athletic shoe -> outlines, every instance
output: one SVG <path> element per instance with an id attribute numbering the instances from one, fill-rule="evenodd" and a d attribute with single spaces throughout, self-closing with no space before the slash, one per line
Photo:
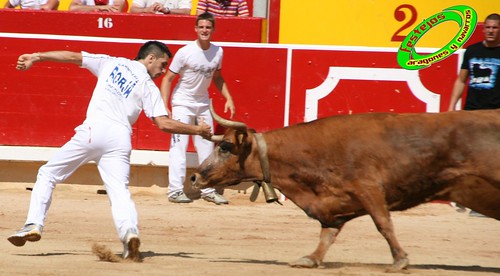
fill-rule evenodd
<path id="1" fill-rule="evenodd" d="M 484 218 L 488 217 L 484 215 L 475 211 L 472 210 L 469 212 L 469 216 L 472 217 L 478 217 Z"/>
<path id="2" fill-rule="evenodd" d="M 30 223 L 32 224 L 27 224 L 25 225 L 18 231 L 14 234 L 8 237 L 8 240 L 14 245 L 19 247 L 24 245 L 27 241 L 34 242 L 40 240 L 41 238 L 42 231 L 43 227 L 41 225 Z"/>
<path id="3" fill-rule="evenodd" d="M 169 196 L 168 199 L 169 201 L 175 203 L 191 203 L 192 201 L 191 199 L 187 197 L 183 191 L 178 191 Z"/>
<path id="4" fill-rule="evenodd" d="M 468 210 L 465 207 L 457 203 L 455 203 L 455 207 L 457 212 L 462 213 L 464 213 Z"/>
<path id="5" fill-rule="evenodd" d="M 141 255 L 139 250 L 140 244 L 140 240 L 138 236 L 137 230 L 132 228 L 128 230 L 127 230 L 124 241 L 123 240 L 124 249 L 122 255 L 123 259 L 128 259 L 137 262 L 141 260 Z"/>
<path id="6" fill-rule="evenodd" d="M 214 191 L 214 192 L 204 195 L 200 196 L 205 200 L 211 202 L 212 202 L 218 205 L 223 204 L 228 204 L 228 200 L 226 199 L 221 195 Z"/>

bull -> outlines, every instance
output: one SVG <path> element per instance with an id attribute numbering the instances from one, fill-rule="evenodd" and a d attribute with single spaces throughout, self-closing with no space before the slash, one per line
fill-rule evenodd
<path id="1" fill-rule="evenodd" d="M 307 214 L 321 223 L 318 247 L 310 254 L 290 263 L 291 266 L 312 268 L 319 266 L 344 225 L 350 220 L 368 214 L 388 244 L 393 258 L 389 271 L 399 271 L 409 266 L 409 259 L 396 237 L 389 211 L 402 211 L 424 203 L 437 200 L 455 202 L 500 221 L 500 110 L 462 111 L 410 114 L 374 113 L 333 116 L 262 133 L 257 133 L 241 122 L 229 121 L 218 116 L 211 107 L 213 118 L 227 129 L 224 135 L 212 137 L 218 143 L 215 150 L 197 169 L 190 179 L 194 188 L 235 185 L 244 181 L 271 181 L 272 185 Z"/>

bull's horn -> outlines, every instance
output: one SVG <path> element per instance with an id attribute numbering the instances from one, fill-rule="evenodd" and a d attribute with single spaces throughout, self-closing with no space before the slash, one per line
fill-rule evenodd
<path id="1" fill-rule="evenodd" d="M 216 143 L 221 142 L 222 142 L 224 135 L 212 135 L 210 139 L 211 141 Z"/>
<path id="2" fill-rule="evenodd" d="M 216 114 L 214 110 L 212 101 L 210 101 L 210 111 L 215 121 L 220 125 L 224 127 L 239 130 L 245 132 L 247 131 L 247 127 L 245 123 L 241 122 L 233 121 L 225 119 Z"/>

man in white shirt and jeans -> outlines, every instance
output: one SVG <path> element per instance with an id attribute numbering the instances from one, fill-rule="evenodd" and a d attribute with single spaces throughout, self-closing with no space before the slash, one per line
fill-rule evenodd
<path id="1" fill-rule="evenodd" d="M 197 39 L 178 50 L 174 57 L 167 73 L 163 79 L 160 90 L 167 109 L 173 81 L 178 74 L 180 78 L 172 92 L 171 107 L 172 119 L 189 124 L 195 124 L 202 118 L 207 124 L 213 128 L 213 120 L 209 110 L 209 98 L 208 89 L 212 81 L 226 101 L 224 112 L 230 111 L 232 119 L 235 112 L 233 100 L 221 73 L 223 54 L 223 49 L 211 43 L 211 36 L 215 29 L 215 20 L 213 14 L 205 13 L 197 16 L 195 28 Z M 169 170 L 169 190 L 168 195 L 169 201 L 176 203 L 188 203 L 193 201 L 185 195 L 183 190 L 186 173 L 186 153 L 189 140 L 189 135 L 173 134 L 169 152 L 170 161 Z M 214 143 L 193 136 L 193 141 L 197 152 L 200 165 L 214 150 Z M 216 192 L 214 188 L 201 189 L 201 198 L 216 204 L 226 204 L 229 202 L 224 197 Z"/>
<path id="2" fill-rule="evenodd" d="M 46 216 L 51 203 L 53 190 L 57 183 L 63 182 L 81 166 L 91 161 L 95 162 L 105 186 L 111 205 L 113 220 L 119 236 L 124 246 L 123 258 L 140 262 L 138 219 L 137 212 L 128 187 L 129 183 L 132 127 L 142 110 L 162 131 L 196 135 L 200 135 L 207 139 L 211 138 L 211 128 L 202 121 L 196 126 L 185 124 L 169 119 L 158 88 L 152 80 L 164 74 L 171 54 L 166 45 L 157 41 L 149 41 L 141 47 L 135 60 L 85 52 L 55 51 L 20 55 L 17 64 L 17 70 L 27 70 L 35 63 L 46 61 L 72 63 L 87 69 L 98 78 L 88 107 L 85 121 L 75 129 L 75 135 L 51 157 L 49 161 L 39 169 L 36 182 L 32 191 L 30 205 L 25 225 L 7 239 L 16 246 L 23 246 L 27 241 L 34 242 L 40 240 Z"/>

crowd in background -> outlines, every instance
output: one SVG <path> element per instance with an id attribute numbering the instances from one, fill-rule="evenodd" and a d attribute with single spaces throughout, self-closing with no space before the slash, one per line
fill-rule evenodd
<path id="1" fill-rule="evenodd" d="M 115 12 L 144 13 L 173 15 L 190 15 L 193 8 L 193 4 L 191 0 L 71 0 L 68 11 L 93 12 Z M 250 17 L 248 5 L 246 0 L 198 0 L 195 9 L 197 15 L 207 12 L 217 16 Z M 4 8 L 36 9 L 37 10 L 59 10 L 59 0 L 9 0 L 5 3 Z"/>

